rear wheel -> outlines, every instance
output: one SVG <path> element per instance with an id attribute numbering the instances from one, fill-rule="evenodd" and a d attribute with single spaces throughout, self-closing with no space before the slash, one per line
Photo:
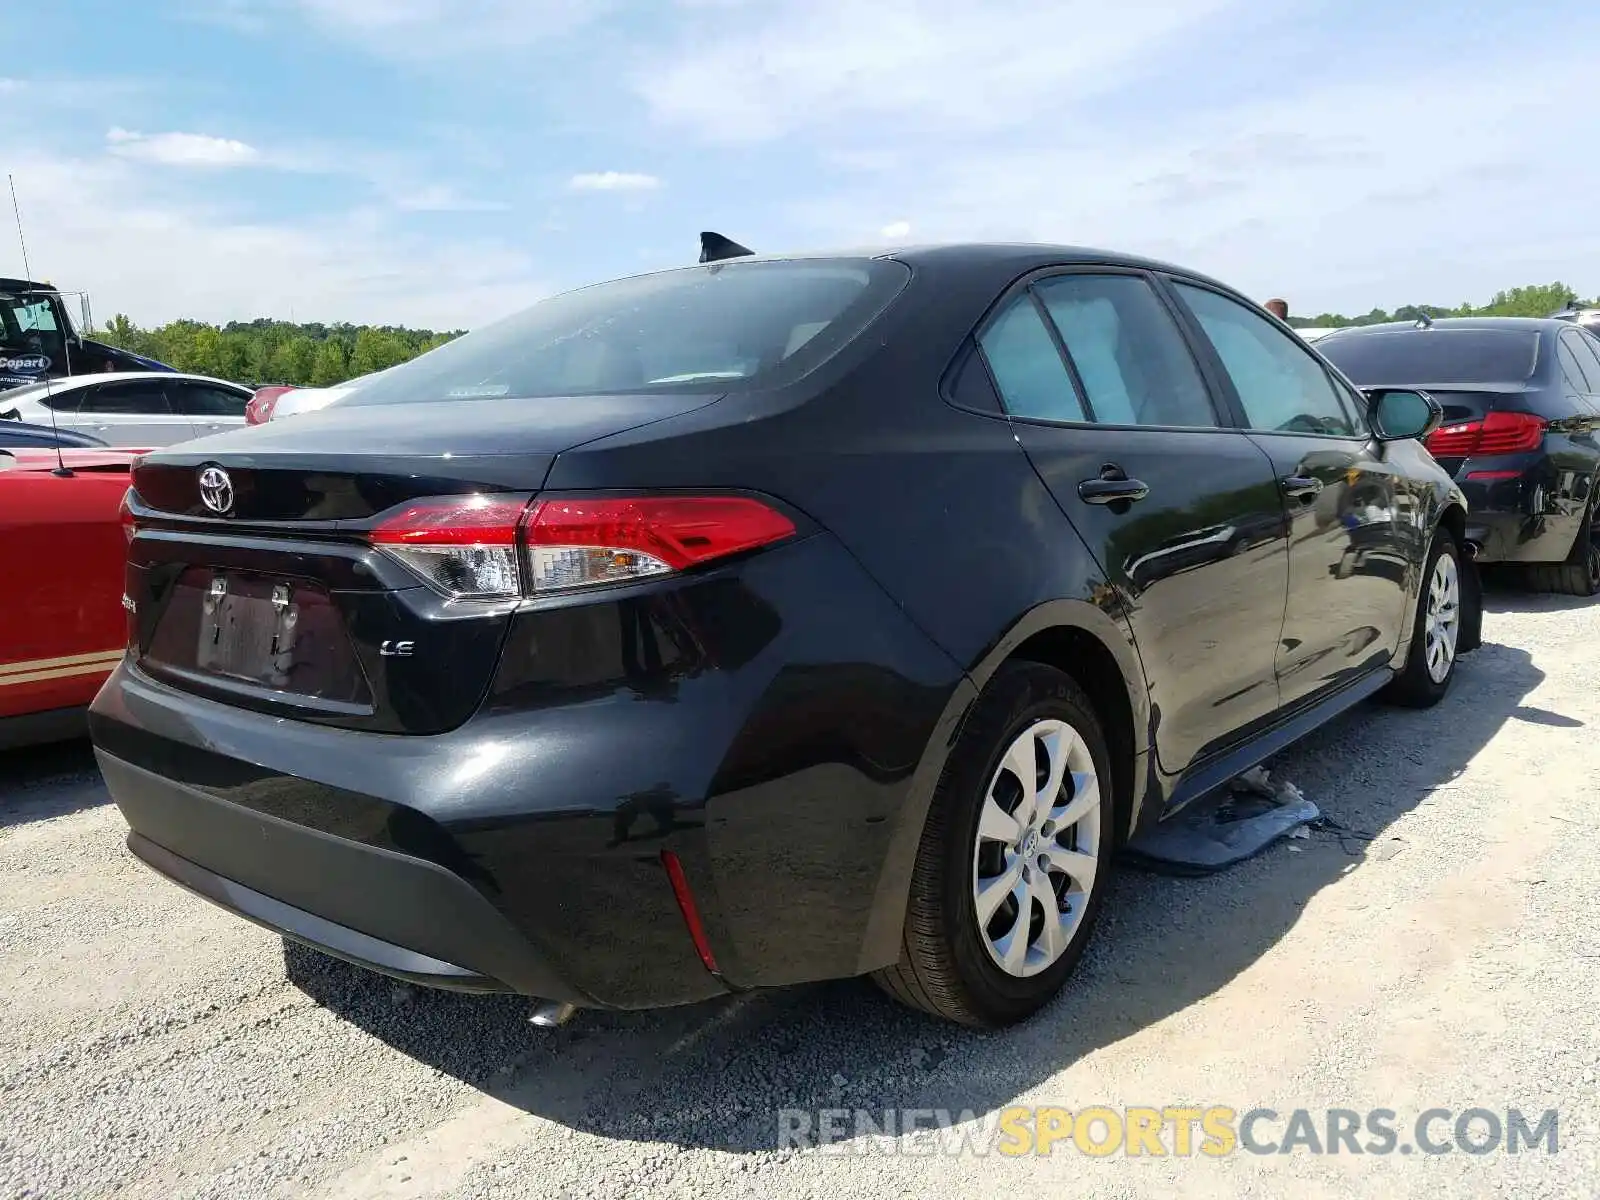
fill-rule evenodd
<path id="1" fill-rule="evenodd" d="M 1557 564 L 1539 564 L 1529 568 L 1529 583 L 1533 589 L 1540 592 L 1590 597 L 1600 594 L 1600 529 L 1596 526 L 1597 512 L 1591 508 L 1589 519 L 1579 533 L 1565 562 Z"/>
<path id="2" fill-rule="evenodd" d="M 1443 698 L 1454 675 L 1463 616 L 1463 592 L 1459 551 L 1453 538 L 1446 529 L 1437 530 L 1427 559 L 1406 666 L 1383 695 L 1392 702 L 1412 707 L 1430 707 Z"/>
<path id="3" fill-rule="evenodd" d="M 899 964 L 874 975 L 879 985 L 900 1001 L 955 1022 L 978 1027 L 999 1027 L 1025 1019 L 1051 999 L 1071 973 L 1089 940 L 1111 864 L 1114 823 L 1107 745 L 1091 703 L 1070 676 L 1042 664 L 1019 662 L 1004 666 L 989 684 L 968 719 L 934 796 L 914 870 Z"/>

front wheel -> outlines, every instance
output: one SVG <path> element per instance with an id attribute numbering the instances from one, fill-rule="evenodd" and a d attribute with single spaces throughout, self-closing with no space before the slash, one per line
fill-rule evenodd
<path id="1" fill-rule="evenodd" d="M 1462 569 L 1457 544 L 1446 529 L 1436 531 L 1425 568 L 1409 652 L 1404 669 L 1385 691 L 1385 698 L 1397 704 L 1421 708 L 1437 704 L 1448 690 L 1455 671 L 1462 625 L 1463 607 Z"/>
<path id="2" fill-rule="evenodd" d="M 1038 1010 L 1058 992 L 1087 946 L 1109 872 L 1115 833 L 1107 744 L 1091 703 L 1070 676 L 1048 666 L 1018 661 L 1002 668 L 985 689 L 964 727 L 934 796 L 914 868 L 899 964 L 875 974 L 876 982 L 899 1001 L 961 1024 L 992 1028 L 1016 1023 Z"/>

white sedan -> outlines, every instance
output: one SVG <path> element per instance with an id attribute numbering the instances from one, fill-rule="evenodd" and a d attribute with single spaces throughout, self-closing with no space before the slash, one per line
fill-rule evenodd
<path id="1" fill-rule="evenodd" d="M 80 375 L 0 392 L 0 418 L 92 434 L 111 446 L 155 448 L 245 425 L 245 407 L 252 394 L 249 389 L 227 381 L 199 375 L 164 372 L 117 372 Z"/>

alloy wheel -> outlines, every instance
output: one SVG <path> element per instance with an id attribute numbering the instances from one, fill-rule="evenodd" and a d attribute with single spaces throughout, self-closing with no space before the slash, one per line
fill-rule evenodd
<path id="1" fill-rule="evenodd" d="M 1435 684 L 1444 683 L 1455 660 L 1460 623 L 1460 604 L 1461 594 L 1459 572 L 1454 556 L 1441 553 L 1436 561 L 1429 586 L 1426 614 L 1425 649 L 1428 674 Z"/>
<path id="2" fill-rule="evenodd" d="M 1036 721 L 1011 743 L 989 783 L 980 815 L 973 864 L 973 898 L 982 940 L 994 962 L 1009 975 L 1025 978 L 1046 970 L 1065 954 L 1084 918 L 1095 884 L 1102 834 L 1100 786 L 1088 744 L 1070 725 L 1056 719 Z"/>

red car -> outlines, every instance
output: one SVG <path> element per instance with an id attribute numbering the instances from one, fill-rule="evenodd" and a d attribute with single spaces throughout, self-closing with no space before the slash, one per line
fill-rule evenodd
<path id="1" fill-rule="evenodd" d="M 0 749 L 85 735 L 85 709 L 124 652 L 127 624 L 122 602 L 127 545 L 120 505 L 128 487 L 131 463 L 140 450 L 63 449 L 59 461 L 55 450 L 23 449 L 0 453 L 0 561 L 7 565 L 0 619 Z"/>

